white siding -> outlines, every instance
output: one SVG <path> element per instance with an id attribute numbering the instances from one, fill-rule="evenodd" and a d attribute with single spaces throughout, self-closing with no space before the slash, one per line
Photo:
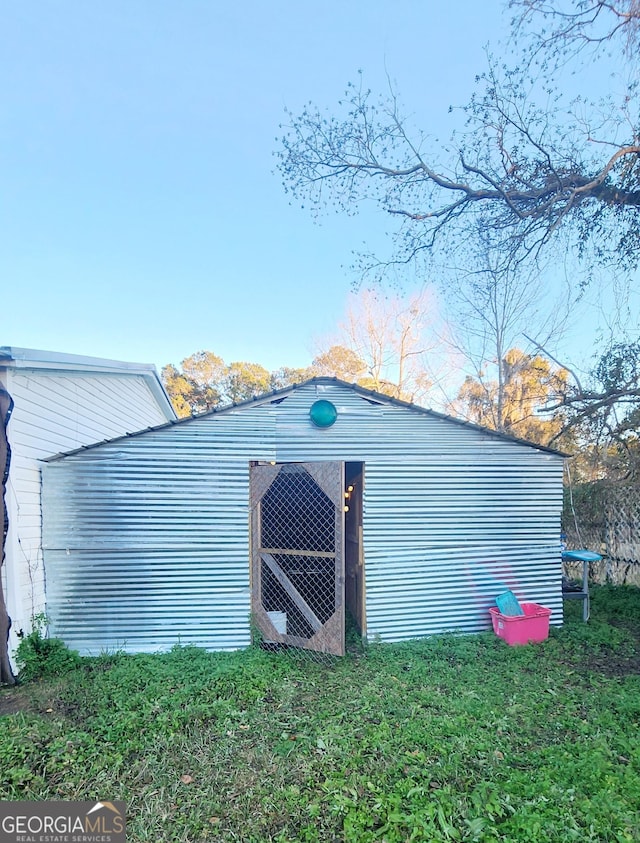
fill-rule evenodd
<path id="1" fill-rule="evenodd" d="M 159 405 L 143 375 L 102 373 L 93 374 L 20 368 L 7 370 L 4 379 L 15 405 L 7 431 L 12 453 L 7 495 L 10 523 L 5 566 L 8 610 L 13 622 L 13 636 L 20 629 L 28 628 L 31 616 L 45 609 L 45 577 L 41 545 L 40 460 L 54 454 L 165 423 L 168 417 Z"/>

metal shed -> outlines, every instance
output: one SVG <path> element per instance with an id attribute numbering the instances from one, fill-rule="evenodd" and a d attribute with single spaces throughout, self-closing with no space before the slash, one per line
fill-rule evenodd
<path id="1" fill-rule="evenodd" d="M 542 603 L 553 610 L 552 623 L 562 623 L 560 520 L 562 500 L 562 455 L 330 378 L 318 378 L 245 403 L 52 458 L 43 464 L 43 521 L 48 613 L 54 633 L 85 654 L 114 649 L 153 651 L 188 643 L 218 650 L 248 645 L 253 627 L 267 640 L 328 652 L 343 653 L 346 611 L 367 638 L 394 641 L 450 630 L 477 632 L 490 627 L 488 608 L 500 592 L 511 588 L 520 599 Z"/>

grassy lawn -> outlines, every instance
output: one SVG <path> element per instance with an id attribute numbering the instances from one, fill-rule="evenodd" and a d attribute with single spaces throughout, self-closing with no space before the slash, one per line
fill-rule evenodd
<path id="1" fill-rule="evenodd" d="M 63 676 L 32 681 L 0 691 L 0 799 L 123 799 L 128 804 L 128 839 L 132 841 L 405 841 L 640 841 L 640 589 L 596 588 L 589 625 L 581 624 L 579 604 L 569 604 L 566 625 L 542 644 L 510 649 L 490 633 L 477 636 L 439 636 L 397 645 L 372 645 L 366 650 L 322 665 L 295 655 L 254 650 L 214 655 L 194 648 L 177 648 L 167 655 L 143 656 L 112 655 L 86 661 Z"/>

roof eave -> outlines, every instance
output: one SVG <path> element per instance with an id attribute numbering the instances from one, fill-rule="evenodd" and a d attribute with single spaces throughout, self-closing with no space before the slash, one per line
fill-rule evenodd
<path id="1" fill-rule="evenodd" d="M 154 364 L 137 363 L 33 349 L 20 348 L 11 346 L 1 346 L 0 351 L 0 368 L 8 368 L 18 370 L 51 370 L 89 374 L 131 374 L 143 377 L 159 407 L 169 422 L 176 419 L 175 411 Z"/>

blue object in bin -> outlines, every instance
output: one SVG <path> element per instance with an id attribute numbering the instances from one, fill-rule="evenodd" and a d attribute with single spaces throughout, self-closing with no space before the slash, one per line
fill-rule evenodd
<path id="1" fill-rule="evenodd" d="M 501 614 L 507 616 L 521 616 L 525 614 L 516 597 L 512 591 L 508 590 L 502 594 L 498 595 L 495 600 L 496 606 Z"/>

